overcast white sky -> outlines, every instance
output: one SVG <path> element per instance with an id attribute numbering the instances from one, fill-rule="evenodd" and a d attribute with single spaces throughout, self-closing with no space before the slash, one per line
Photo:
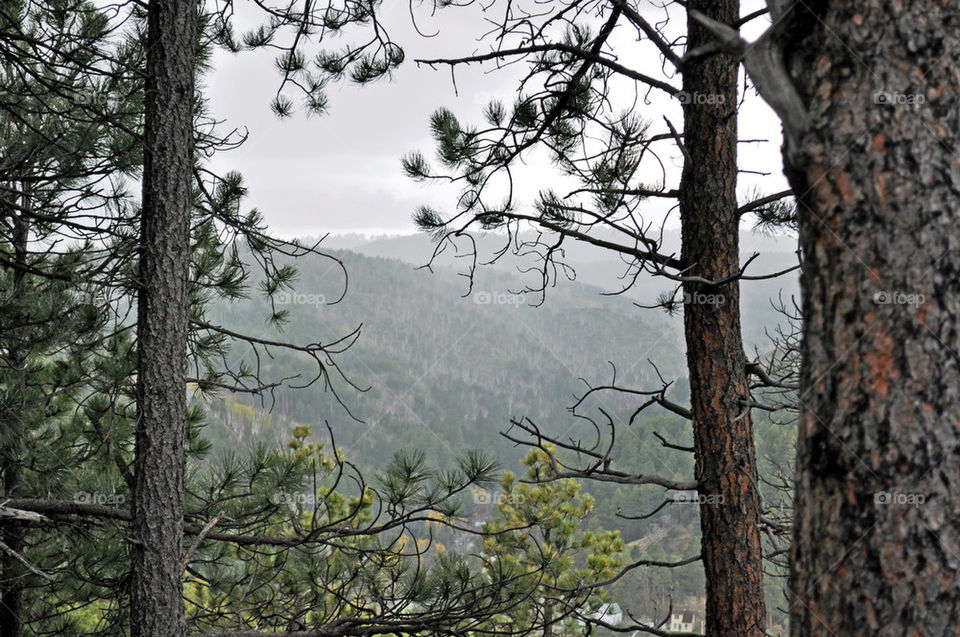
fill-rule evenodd
<path id="1" fill-rule="evenodd" d="M 410 150 L 421 150 L 429 158 L 435 153 L 428 132 L 429 115 L 440 105 L 451 109 L 466 122 L 478 122 L 482 106 L 492 97 L 511 102 L 522 67 L 494 70 L 494 66 L 461 68 L 457 72 L 458 96 L 454 91 L 449 72 L 415 66 L 414 57 L 459 56 L 485 50 L 490 44 L 476 39 L 484 29 L 478 7 L 446 9 L 433 16 L 417 14 L 421 31 L 441 33 L 437 38 L 423 39 L 413 30 L 405 1 L 387 0 L 390 11 L 383 16 L 395 40 L 406 48 L 407 60 L 392 80 L 362 87 L 350 84 L 331 86 L 329 113 L 316 118 L 299 115 L 280 121 L 272 114 L 268 105 L 280 81 L 270 53 L 219 55 L 205 80 L 214 115 L 233 126 L 249 129 L 249 140 L 240 149 L 222 154 L 216 161 L 216 168 L 241 170 L 249 190 L 247 206 L 260 208 L 274 233 L 285 237 L 354 232 L 375 234 L 412 232 L 411 214 L 419 204 L 429 204 L 441 210 L 452 207 L 455 190 L 412 182 L 401 174 L 400 157 Z M 741 175 L 741 198 L 754 185 L 766 194 L 787 188 L 781 170 L 779 125 L 771 110 L 750 90 L 740 114 L 741 139 L 766 138 L 767 144 L 740 144 L 740 168 L 770 172 L 770 177 Z M 623 63 L 660 78 L 660 62 L 648 49 L 633 45 L 634 35 L 623 28 L 617 34 L 617 52 Z M 534 158 L 519 180 L 520 199 L 530 202 L 538 190 L 551 182 L 553 173 L 547 161 Z M 678 103 L 652 94 L 652 104 L 640 108 L 663 129 L 661 114 L 666 113 L 679 130 L 682 120 Z M 648 2 L 639 2 L 648 18 L 659 19 L 665 14 Z M 765 25 L 758 22 L 744 34 L 753 38 Z M 759 2 L 744 2 L 744 15 L 761 6 Z M 662 211 L 652 210 L 647 218 L 662 216 Z"/>

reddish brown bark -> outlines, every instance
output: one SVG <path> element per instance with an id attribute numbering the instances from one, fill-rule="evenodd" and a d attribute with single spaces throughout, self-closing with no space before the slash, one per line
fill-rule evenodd
<path id="1" fill-rule="evenodd" d="M 793 637 L 960 635 L 960 356 L 960 285 L 960 161 L 958 157 L 960 74 L 960 16 L 954 3 L 926 0 L 914 2 L 860 0 L 797 6 L 787 32 L 795 37 L 785 42 L 790 74 L 810 112 L 809 130 L 787 154 L 790 181 L 800 197 L 799 222 L 804 261 L 802 284 L 805 319 L 798 446 L 795 535 L 791 581 Z"/>
<path id="2" fill-rule="evenodd" d="M 684 321 L 691 392 L 697 477 L 701 499 L 702 555 L 706 579 L 706 634 L 720 637 L 762 636 L 765 621 L 756 462 L 751 418 L 745 407 L 748 391 L 740 321 L 738 281 L 717 285 L 689 282 L 685 283 Z M 718 282 L 739 272 L 739 218 L 736 194 L 737 172 L 737 61 L 726 55 L 714 55 L 691 65 L 683 74 L 685 160 L 679 196 L 682 225 L 682 260 L 692 267 L 684 274 Z M 738 18 L 740 2 L 697 0 L 687 6 L 717 20 L 733 24 Z M 712 41 L 712 36 L 692 20 L 688 20 L 690 50 Z"/>

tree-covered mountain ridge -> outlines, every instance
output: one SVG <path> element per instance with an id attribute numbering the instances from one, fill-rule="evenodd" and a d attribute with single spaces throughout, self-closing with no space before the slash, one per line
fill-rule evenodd
<path id="1" fill-rule="evenodd" d="M 478 267 L 471 287 L 463 266 L 452 259 L 429 270 L 417 267 L 429 258 L 430 242 L 421 236 L 376 241 L 372 250 L 407 254 L 409 259 L 359 254 L 363 244 L 329 251 L 329 258 L 314 256 L 297 261 L 298 277 L 291 288 L 276 295 L 277 308 L 290 312 L 280 332 L 263 321 L 270 311 L 264 296 L 253 291 L 247 299 L 213 308 L 217 319 L 235 330 L 278 340 L 331 343 L 360 328 L 355 342 L 336 358 L 342 373 L 363 392 L 332 376 L 342 406 L 321 381 L 301 389 L 283 388 L 261 401 L 245 396 L 221 396 L 211 402 L 207 435 L 219 450 L 241 448 L 253 442 L 284 446 L 294 425 L 309 424 L 317 436 L 326 438 L 328 425 L 337 446 L 363 470 L 380 468 L 400 449 L 422 449 L 431 465 L 442 466 L 467 449 L 481 449 L 496 458 L 504 469 L 515 470 L 527 450 L 501 435 L 514 419 L 529 419 L 545 431 L 590 444 L 598 439 L 594 424 L 569 412 L 591 383 L 652 391 L 671 381 L 668 397 L 679 404 L 688 404 L 681 317 L 639 307 L 631 298 L 609 295 L 606 289 L 562 278 L 545 296 L 516 294 L 530 273 Z M 599 391 L 577 411 L 598 423 L 605 438 L 607 416 L 619 425 L 612 463 L 624 471 L 654 473 L 676 480 L 692 480 L 692 460 L 688 454 L 664 448 L 656 433 L 679 445 L 691 445 L 690 423 L 654 405 L 630 421 L 646 397 Z M 624 528 L 628 542 L 646 535 L 645 524 L 623 521 L 615 513 L 631 514 L 658 503 L 659 492 L 595 484 L 586 487 L 600 499 L 614 498 L 615 506 L 597 507 L 609 528 Z M 790 467 L 793 426 L 773 424 L 763 415 L 756 424 L 758 457 L 765 468 Z M 299 373 L 309 380 L 317 369 L 307 357 L 282 351 L 260 362 L 268 376 L 283 378 Z M 768 282 L 767 296 L 779 294 Z M 513 437 L 529 440 L 514 429 Z M 772 326 L 757 325 L 758 333 Z"/>
<path id="2" fill-rule="evenodd" d="M 208 436 L 223 445 L 242 444 L 254 439 L 283 444 L 292 423 L 329 424 L 338 443 L 360 462 L 381 462 L 399 447 L 416 446 L 438 460 L 472 446 L 517 460 L 523 453 L 498 434 L 509 426 L 510 418 L 528 417 L 549 430 L 582 429 L 567 410 L 587 388 L 585 380 L 597 386 L 611 381 L 615 366 L 618 384 L 654 388 L 660 385 L 654 366 L 669 380 L 683 380 L 683 354 L 679 321 L 655 310 L 641 310 L 625 298 L 604 296 L 601 288 L 568 281 L 548 290 L 546 298 L 516 293 L 523 286 L 519 275 L 487 269 L 477 269 L 473 284 L 453 267 L 437 266 L 431 272 L 395 258 L 373 257 L 346 250 L 330 250 L 330 259 L 312 257 L 297 261 L 298 276 L 291 289 L 275 294 L 276 309 L 287 311 L 286 322 L 278 329 L 263 322 L 269 311 L 268 300 L 254 291 L 246 299 L 212 308 L 211 315 L 233 329 L 266 338 L 296 342 L 332 342 L 360 329 L 355 342 L 335 359 L 342 373 L 363 392 L 334 377 L 333 384 L 343 405 L 319 382 L 301 389 L 284 388 L 262 401 L 225 396 L 213 403 Z M 310 379 L 316 370 L 305 357 L 282 351 L 269 360 L 261 360 L 262 369 L 275 379 L 298 373 Z M 608 409 L 629 418 L 630 401 L 610 396 Z"/>
<path id="3" fill-rule="evenodd" d="M 276 294 L 277 309 L 289 311 L 281 331 L 263 322 L 270 311 L 264 296 L 252 290 L 249 298 L 213 308 L 214 318 L 235 330 L 267 338 L 297 342 L 332 342 L 359 328 L 357 340 L 336 359 L 345 376 L 365 392 L 333 380 L 343 406 L 319 382 L 302 389 L 281 389 L 263 402 L 242 395 L 221 396 L 210 402 L 206 434 L 217 450 L 243 449 L 253 442 L 285 446 L 295 425 L 308 424 L 317 438 L 326 439 L 328 424 L 343 455 L 370 476 L 387 464 L 394 453 L 404 449 L 423 450 L 428 465 L 444 466 L 466 449 L 478 448 L 497 460 L 503 470 L 517 471 L 526 450 L 501 435 L 514 419 L 528 418 L 546 431 L 591 444 L 598 434 L 590 422 L 573 416 L 569 410 L 588 385 L 612 384 L 615 366 L 617 386 L 651 390 L 673 380 L 669 396 L 679 404 L 688 404 L 681 316 L 638 307 L 634 298 L 608 295 L 610 290 L 563 278 L 543 296 L 516 294 L 530 275 L 507 269 L 478 268 L 471 288 L 463 264 L 449 258 L 430 269 L 418 268 L 430 255 L 407 250 L 408 259 L 360 254 L 361 244 L 328 251 L 330 258 L 310 257 L 297 261 L 298 276 L 291 289 Z M 674 505 L 651 519 L 626 519 L 655 509 L 668 494 L 662 489 L 600 483 L 584 484 L 597 502 L 586 523 L 592 529 L 619 529 L 634 558 L 681 559 L 696 551 L 697 506 Z M 653 406 L 624 428 L 645 398 L 607 392 L 578 410 L 600 424 L 603 437 L 606 414 L 619 423 L 613 466 L 632 473 L 655 473 L 677 481 L 693 479 L 692 455 L 664 448 L 655 433 L 680 446 L 693 444 L 689 422 Z M 793 427 L 776 425 L 761 417 L 756 424 L 758 454 L 763 471 L 788 466 L 793 440 Z M 279 351 L 273 359 L 260 361 L 269 376 L 282 379 L 298 371 L 310 379 L 315 369 L 306 357 Z M 665 574 L 664 589 L 681 599 L 700 591 L 702 572 L 694 567 Z M 367 250 L 402 253 L 415 239 L 381 240 Z M 652 592 L 638 597 L 618 589 L 617 598 L 637 608 Z M 480 519 L 493 512 L 481 503 L 473 513 Z"/>

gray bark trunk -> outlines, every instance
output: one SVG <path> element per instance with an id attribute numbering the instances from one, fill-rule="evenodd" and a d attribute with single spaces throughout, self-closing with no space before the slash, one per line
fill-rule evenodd
<path id="1" fill-rule="evenodd" d="M 17 388 L 9 393 L 13 402 L 19 394 L 20 404 L 9 403 L 5 417 L 3 471 L 4 492 L 9 496 L 21 496 L 23 465 L 24 420 L 23 413 L 29 407 L 25 402 L 27 375 L 26 366 L 28 351 L 17 343 L 16 335 L 8 353 L 11 373 Z M 0 597 L 0 637 L 22 637 L 24 618 L 23 579 L 26 573 L 19 560 L 6 552 L 2 555 L 2 593 Z M 29 225 L 21 213 L 11 211 L 13 231 L 13 248 L 15 268 L 13 276 L 13 298 L 21 298 L 27 293 L 26 289 Z M 24 525 L 21 521 L 9 520 L 2 524 L 2 541 L 14 552 L 22 554 L 24 547 Z M 23 196 L 22 204 L 26 207 L 30 205 L 28 198 Z M 27 192 L 25 185 L 20 185 Z"/>
<path id="2" fill-rule="evenodd" d="M 131 634 L 140 637 L 178 637 L 186 634 L 182 593 L 182 571 L 186 397 L 185 381 L 188 319 L 187 306 L 189 263 L 189 221 L 192 202 L 194 65 L 197 18 L 196 3 L 170 0 L 153 0 L 149 3 L 143 192 L 138 319 L 138 420 L 136 428 L 132 522 Z"/>

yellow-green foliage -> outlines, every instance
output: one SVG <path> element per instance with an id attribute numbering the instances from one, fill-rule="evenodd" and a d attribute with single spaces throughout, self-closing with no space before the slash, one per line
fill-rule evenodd
<path id="1" fill-rule="evenodd" d="M 488 572 L 516 576 L 524 573 L 537 575 L 526 579 L 526 586 L 535 586 L 540 589 L 529 596 L 532 601 L 552 597 L 569 597 L 571 606 L 583 610 L 593 610 L 606 598 L 599 588 L 577 593 L 569 593 L 579 586 L 592 584 L 612 577 L 622 565 L 625 546 L 617 531 L 582 531 L 581 524 L 593 509 L 594 497 L 582 492 L 580 483 L 572 479 L 554 479 L 557 474 L 544 450 L 534 449 L 522 461 L 528 467 L 524 481 L 519 481 L 513 473 L 505 473 L 500 484 L 502 490 L 497 499 L 498 517 L 484 525 L 485 537 L 483 546 Z M 539 618 L 555 616 L 564 612 L 558 608 L 534 609 L 532 602 L 507 621 L 520 629 Z M 578 625 L 570 619 L 565 622 L 573 629 Z"/>
<path id="2" fill-rule="evenodd" d="M 363 565 L 358 564 L 357 551 L 375 547 L 376 538 L 358 536 L 338 539 L 336 548 L 314 543 L 306 544 L 292 551 L 284 547 L 258 546 L 254 549 L 229 543 L 207 542 L 200 551 L 209 551 L 205 558 L 216 556 L 217 567 L 206 572 L 189 571 L 185 585 L 188 615 L 193 616 L 199 609 L 226 608 L 237 602 L 238 582 L 269 581 L 269 586 L 253 587 L 244 605 L 262 615 L 272 604 L 287 603 L 302 597 L 318 608 L 317 620 L 323 616 L 325 603 L 336 609 L 343 601 L 323 593 L 323 584 L 335 588 L 337 580 L 350 580 Z M 336 458 L 325 453 L 323 443 L 310 441 L 311 429 L 309 425 L 295 425 L 286 448 L 263 450 L 262 469 L 230 486 L 239 498 L 253 498 L 266 504 L 257 506 L 268 512 L 255 531 L 264 536 L 309 536 L 313 531 L 332 524 L 338 527 L 360 528 L 370 522 L 374 493 L 368 488 L 360 495 L 348 495 L 333 489 L 331 479 L 342 467 Z M 220 499 L 230 500 L 231 493 L 219 493 Z M 286 486 L 277 489 L 278 476 Z M 253 598 L 261 596 L 264 600 L 258 605 Z M 308 611 L 306 621 L 314 619 Z"/>

